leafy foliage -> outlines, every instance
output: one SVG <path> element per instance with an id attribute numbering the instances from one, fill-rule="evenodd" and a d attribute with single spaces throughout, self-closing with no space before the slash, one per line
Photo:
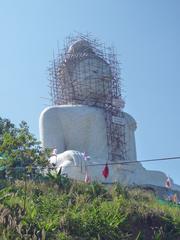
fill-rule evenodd
<path id="1" fill-rule="evenodd" d="M 34 136 L 30 133 L 29 128 L 26 122 L 22 121 L 20 124 L 19 128 L 16 128 L 14 124 L 12 124 L 9 120 L 0 118 L 0 157 L 1 155 L 0 162 L 0 167 L 4 166 L 8 167 L 10 176 L 15 176 L 11 173 L 16 166 L 16 175 L 18 171 L 18 167 L 23 168 L 28 167 L 30 173 L 34 167 L 42 166 L 46 166 L 48 163 L 47 159 L 48 159 L 49 150 L 42 150 L 40 144 Z M 19 174 L 22 173 L 22 169 L 19 169 Z"/>
<path id="2" fill-rule="evenodd" d="M 155 195 L 151 192 L 136 188 L 130 188 L 124 187 L 119 184 L 107 188 L 96 182 L 88 184 L 71 180 L 61 175 L 61 172 L 49 172 L 46 176 L 42 175 L 38 179 L 28 178 L 26 177 L 32 174 L 35 168 L 48 165 L 49 150 L 43 151 L 37 139 L 30 133 L 26 122 L 21 122 L 19 129 L 7 119 L 0 118 L 0 223 L 0 239 L 5 240 L 17 240 L 21 239 L 42 240 L 50 239 L 57 240 L 124 240 L 154 240 L 167 239 L 176 240 L 180 239 L 180 207 L 177 205 L 169 205 L 167 202 L 163 203 L 155 198 Z M 3 173 L 7 173 L 8 168 L 8 175 L 12 177 L 13 181 L 9 178 L 5 178 Z M 24 177 L 18 177 L 14 169 L 19 167 L 20 171 L 18 175 Z M 26 171 L 22 171 L 23 167 Z"/>
<path id="3" fill-rule="evenodd" d="M 180 209 L 177 205 L 169 206 L 160 204 L 153 195 L 146 191 L 138 189 L 128 189 L 115 185 L 108 189 L 97 183 L 87 184 L 76 182 L 65 179 L 70 182 L 63 187 L 56 184 L 50 178 L 44 182 L 27 181 L 27 202 L 25 212 L 23 207 L 24 195 L 24 182 L 19 180 L 12 184 L 7 184 L 5 188 L 0 191 L 0 229 L 1 227 L 0 240 L 5 235 L 4 239 L 55 239 L 74 240 L 78 239 L 93 240 L 97 239 L 104 240 L 124 239 L 130 240 L 139 239 L 172 239 L 176 240 L 180 238 Z"/>
<path id="4" fill-rule="evenodd" d="M 8 133 L 12 135 L 15 135 L 17 130 L 14 124 L 12 123 L 11 122 L 9 119 L 2 119 L 0 116 L 0 145 L 2 145 L 3 141 L 3 135 L 6 133 Z"/>

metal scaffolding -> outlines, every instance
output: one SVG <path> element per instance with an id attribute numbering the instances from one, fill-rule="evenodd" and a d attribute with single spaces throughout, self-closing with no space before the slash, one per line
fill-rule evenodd
<path id="1" fill-rule="evenodd" d="M 119 65 L 113 48 L 107 48 L 96 40 L 92 39 L 89 35 L 82 35 L 78 34 L 78 36 L 67 38 L 64 48 L 60 54 L 59 50 L 57 55 L 53 60 L 49 69 L 50 83 L 50 92 L 53 105 L 72 105 L 79 104 L 98 107 L 97 108 L 103 108 L 105 117 L 108 149 L 108 160 L 113 161 L 126 160 L 125 123 L 124 115 L 122 109 L 124 105 L 124 102 L 121 95 L 121 86 Z"/>

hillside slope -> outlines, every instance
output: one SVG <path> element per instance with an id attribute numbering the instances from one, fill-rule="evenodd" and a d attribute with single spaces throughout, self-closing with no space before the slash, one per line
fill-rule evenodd
<path id="1" fill-rule="evenodd" d="M 36 181 L 28 180 L 26 183 L 20 179 L 13 182 L 1 180 L 0 187 L 0 239 L 50 239 L 54 240 L 58 239 L 63 240 L 116 240 L 121 239 L 138 240 L 143 239 L 147 240 L 154 239 L 163 239 L 176 240 L 180 239 L 180 209 L 179 205 L 169 203 L 165 201 L 159 201 L 151 191 L 135 188 L 124 188 L 118 184 L 111 187 L 106 188 L 97 183 L 87 184 L 70 181 L 64 178 L 58 179 L 52 177 L 42 181 Z"/>

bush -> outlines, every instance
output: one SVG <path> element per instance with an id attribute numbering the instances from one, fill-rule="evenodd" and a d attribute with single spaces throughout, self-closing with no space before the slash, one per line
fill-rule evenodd
<path id="1" fill-rule="evenodd" d="M 152 195 L 148 192 L 137 188 L 133 189 L 123 188 L 119 184 L 109 188 L 105 188 L 99 183 L 86 184 L 75 181 L 69 181 L 68 186 L 60 187 L 50 178 L 43 182 L 37 182 L 30 180 L 27 181 L 26 186 L 27 190 L 25 199 L 25 186 L 24 181 L 20 180 L 11 183 L 6 180 L 6 186 L 0 190 L 0 239 L 40 239 L 85 240 L 98 239 L 102 240 L 127 239 L 178 239 L 180 235 L 180 208 L 173 206 L 163 205 Z"/>

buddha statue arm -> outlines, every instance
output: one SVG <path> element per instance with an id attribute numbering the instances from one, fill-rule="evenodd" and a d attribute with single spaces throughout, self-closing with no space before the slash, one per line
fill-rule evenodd
<path id="1" fill-rule="evenodd" d="M 50 108 L 46 108 L 41 114 L 40 119 L 40 138 L 43 144 L 43 147 L 52 148 L 56 148 L 58 153 L 61 152 L 63 152 L 65 149 L 64 139 L 64 135 L 61 122 L 59 116 L 57 109 L 54 106 L 53 108 L 49 107 Z"/>

